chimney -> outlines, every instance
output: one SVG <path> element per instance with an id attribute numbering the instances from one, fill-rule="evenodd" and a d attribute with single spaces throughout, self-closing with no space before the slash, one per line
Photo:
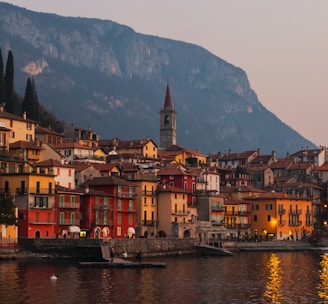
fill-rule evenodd
<path id="1" fill-rule="evenodd" d="M 23 119 L 26 120 L 26 111 L 24 111 L 23 114 Z"/>

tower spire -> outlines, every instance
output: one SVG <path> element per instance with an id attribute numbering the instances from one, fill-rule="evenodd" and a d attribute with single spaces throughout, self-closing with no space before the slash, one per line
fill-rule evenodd
<path id="1" fill-rule="evenodd" d="M 165 101 L 164 108 L 173 108 L 173 105 L 171 99 L 170 93 L 169 84 L 167 84 L 166 92 Z"/>

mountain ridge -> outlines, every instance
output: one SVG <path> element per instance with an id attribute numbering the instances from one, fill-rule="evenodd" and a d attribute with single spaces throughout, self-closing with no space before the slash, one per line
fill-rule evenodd
<path id="1" fill-rule="evenodd" d="M 250 86 L 246 72 L 214 55 L 200 46 L 180 41 L 137 33 L 131 28 L 112 21 L 77 17 L 64 17 L 54 14 L 37 13 L 5 3 L 0 3 L 0 32 L 2 39 L 0 43 L 2 50 L 12 49 L 15 61 L 15 82 L 23 93 L 27 76 L 33 75 L 36 81 L 39 100 L 48 109 L 56 114 L 60 119 L 84 128 L 89 126 L 103 138 L 142 138 L 149 136 L 159 143 L 159 111 L 164 103 L 166 84 L 169 82 L 172 100 L 177 112 L 177 143 L 184 146 L 197 149 L 207 153 L 213 153 L 230 149 L 234 151 L 250 150 L 260 148 L 263 153 L 270 153 L 274 150 L 281 155 L 307 146 L 311 148 L 316 147 L 313 143 L 288 126 L 263 106 Z"/>

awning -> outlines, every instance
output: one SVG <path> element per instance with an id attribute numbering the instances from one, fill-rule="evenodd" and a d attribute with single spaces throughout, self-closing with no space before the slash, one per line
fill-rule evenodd
<path id="1" fill-rule="evenodd" d="M 80 233 L 81 229 L 80 231 L 80 227 L 76 226 L 69 226 L 68 229 L 68 233 Z"/>
<path id="2" fill-rule="evenodd" d="M 127 233 L 135 234 L 135 229 L 132 227 L 130 227 L 127 229 Z"/>

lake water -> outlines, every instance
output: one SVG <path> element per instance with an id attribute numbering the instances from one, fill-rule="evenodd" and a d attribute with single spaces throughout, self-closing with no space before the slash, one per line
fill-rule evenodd
<path id="1" fill-rule="evenodd" d="M 323 256 L 323 252 L 242 252 L 230 257 L 177 257 L 149 259 L 143 258 L 148 261 L 161 261 L 167 263 L 167 268 L 161 269 L 114 269 L 80 268 L 76 262 L 44 260 L 22 261 L 0 261 L 0 304 L 15 303 L 47 304 L 56 303 L 146 303 L 182 303 L 186 304 L 201 303 L 295 303 L 301 304 L 324 303 L 324 297 L 328 295 L 328 275 L 325 271 L 326 263 L 328 268 L 328 257 Z M 51 274 L 56 274 L 58 280 L 50 280 Z"/>

